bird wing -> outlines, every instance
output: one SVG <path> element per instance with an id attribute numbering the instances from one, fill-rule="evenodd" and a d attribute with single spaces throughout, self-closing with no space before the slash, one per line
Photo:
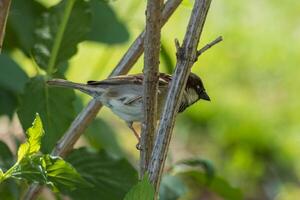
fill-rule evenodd
<path id="1" fill-rule="evenodd" d="M 123 101 L 124 105 L 131 105 L 136 103 L 137 102 L 141 101 L 142 100 L 142 96 L 136 96 L 132 98 L 128 98 Z"/>
<path id="2" fill-rule="evenodd" d="M 135 74 L 133 75 L 124 75 L 111 77 L 107 79 L 100 81 L 88 81 L 87 84 L 90 85 L 125 85 L 129 84 L 142 85 L 143 83 L 143 78 L 144 78 L 143 74 Z M 169 84 L 169 83 L 172 79 L 170 75 L 162 73 L 160 73 L 159 76 L 159 86 L 164 86 Z"/>

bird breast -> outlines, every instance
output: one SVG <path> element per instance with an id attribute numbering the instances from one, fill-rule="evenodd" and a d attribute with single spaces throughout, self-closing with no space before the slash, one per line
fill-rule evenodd
<path id="1" fill-rule="evenodd" d="M 124 102 L 118 99 L 113 99 L 109 101 L 110 107 L 113 113 L 114 113 L 120 117 L 122 119 L 128 122 L 138 121 L 142 121 L 143 117 L 142 104 L 142 102 L 137 102 L 133 104 L 128 105 L 124 104 Z"/>
<path id="2" fill-rule="evenodd" d="M 133 86 L 127 87 L 123 85 L 119 87 L 113 87 L 109 89 L 99 97 L 97 98 L 102 104 L 111 109 L 112 112 L 117 115 L 122 119 L 128 122 L 135 121 L 143 121 L 143 90 L 142 86 Z M 160 91 L 158 97 L 158 114 L 160 113 L 162 105 L 164 101 L 166 92 L 165 93 L 164 88 L 160 88 Z"/>

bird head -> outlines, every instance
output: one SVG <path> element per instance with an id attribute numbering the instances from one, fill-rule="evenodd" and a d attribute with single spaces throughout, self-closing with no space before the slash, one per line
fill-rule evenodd
<path id="1" fill-rule="evenodd" d="M 193 94 L 191 93 L 197 94 L 196 98 L 195 96 L 194 98 L 194 102 L 200 99 L 207 100 L 205 101 L 210 101 L 210 98 L 206 92 L 205 88 L 204 87 L 203 83 L 200 77 L 193 73 L 190 73 L 187 83 L 186 88 L 188 92 L 191 96 L 192 98 Z"/>

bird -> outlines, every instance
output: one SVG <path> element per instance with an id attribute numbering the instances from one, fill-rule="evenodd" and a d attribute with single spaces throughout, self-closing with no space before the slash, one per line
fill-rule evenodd
<path id="1" fill-rule="evenodd" d="M 54 86 L 63 87 L 76 89 L 91 96 L 108 108 L 115 114 L 126 122 L 127 125 L 133 132 L 138 141 L 137 149 L 139 145 L 140 137 L 136 130 L 133 127 L 133 122 L 143 122 L 143 82 L 144 76 L 141 72 L 140 74 L 123 75 L 110 77 L 104 80 L 98 81 L 88 81 L 87 84 L 80 83 L 76 83 L 62 79 L 52 79 L 47 81 L 47 85 Z M 179 114 L 187 108 L 201 99 L 208 101 L 210 101 L 210 98 L 206 92 L 202 81 L 200 77 L 194 73 L 190 73 L 183 94 L 178 111 Z M 171 75 L 163 73 L 158 73 L 158 85 L 157 112 L 159 116 L 163 109 L 169 86 L 171 85 L 172 77 Z"/>

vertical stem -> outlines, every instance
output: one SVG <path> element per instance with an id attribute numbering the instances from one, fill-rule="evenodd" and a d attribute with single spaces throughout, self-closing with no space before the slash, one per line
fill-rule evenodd
<path id="1" fill-rule="evenodd" d="M 66 3 L 66 4 L 62 20 L 60 25 L 59 26 L 58 31 L 55 37 L 54 43 L 51 51 L 51 55 L 49 61 L 47 69 L 47 73 L 52 75 L 55 65 L 59 50 L 64 34 L 69 18 L 74 4 L 75 2 L 75 0 L 68 0 Z"/>
<path id="2" fill-rule="evenodd" d="M 161 117 L 160 122 L 158 129 L 154 147 L 151 158 L 148 171 L 149 173 L 151 182 L 154 184 L 156 193 L 158 193 L 163 170 L 171 138 L 177 112 L 182 95 L 184 89 L 192 66 L 195 60 L 197 52 L 197 47 L 207 14 L 210 6 L 211 0 L 195 0 L 194 6 L 189 22 L 183 43 L 182 47 L 178 47 L 177 51 L 177 62 L 175 72 L 173 76 L 172 81 L 167 97 L 163 112 Z"/>
<path id="3" fill-rule="evenodd" d="M 0 0 L 0 52 L 1 54 L 3 42 L 4 40 L 6 24 L 9 12 L 10 4 L 11 4 L 11 0 Z"/>
<path id="4" fill-rule="evenodd" d="M 144 88 L 143 93 L 143 104 L 144 120 L 142 124 L 141 143 L 142 148 L 140 154 L 140 177 L 142 178 L 148 167 L 153 147 L 154 137 L 155 132 L 156 128 L 157 114 L 157 95 L 158 85 L 159 63 L 160 44 L 161 30 L 161 9 L 163 4 L 163 0 L 147 0 L 146 17 L 146 24 L 144 46 L 144 66 L 143 70 L 144 76 L 143 84 Z"/>

